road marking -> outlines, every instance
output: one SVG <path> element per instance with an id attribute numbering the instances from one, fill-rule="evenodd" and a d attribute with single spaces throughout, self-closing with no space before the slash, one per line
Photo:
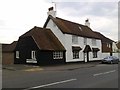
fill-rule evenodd
<path id="1" fill-rule="evenodd" d="M 30 69 L 26 69 L 22 71 L 40 71 L 44 69 L 40 68 L 32 68 Z"/>
<path id="2" fill-rule="evenodd" d="M 48 84 L 38 86 L 29 88 L 27 89 L 23 89 L 26 90 L 30 90 L 40 88 L 50 86 L 63 83 L 69 82 L 77 80 L 78 79 L 71 79 L 67 80 L 56 82 Z"/>
<path id="3" fill-rule="evenodd" d="M 107 74 L 115 72 L 117 70 L 114 70 L 110 71 L 101 73 L 95 74 L 92 76 L 97 76 Z"/>

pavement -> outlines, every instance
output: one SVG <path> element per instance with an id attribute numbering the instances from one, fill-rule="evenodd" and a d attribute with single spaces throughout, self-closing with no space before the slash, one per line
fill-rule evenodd
<path id="1" fill-rule="evenodd" d="M 99 62 L 101 61 L 97 61 L 95 62 L 91 62 L 83 63 L 85 62 L 72 63 L 62 64 L 54 65 L 50 65 L 42 66 L 34 65 L 30 64 L 32 65 L 29 65 L 25 64 L 27 65 L 20 64 L 6 65 L 2 65 L 2 70 L 6 70 L 17 71 L 42 71 L 42 70 L 46 71 L 50 71 L 57 70 L 55 71 L 66 70 L 72 70 L 76 69 L 83 68 L 93 67 L 101 63 Z"/>

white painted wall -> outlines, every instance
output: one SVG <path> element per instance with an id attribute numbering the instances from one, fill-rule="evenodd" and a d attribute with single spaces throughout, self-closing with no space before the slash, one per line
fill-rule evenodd
<path id="1" fill-rule="evenodd" d="M 79 35 L 78 40 L 78 44 L 73 44 L 72 41 L 72 35 L 68 34 L 63 34 L 60 29 L 56 26 L 52 20 L 50 20 L 47 25 L 46 28 L 50 28 L 52 31 L 63 45 L 65 47 L 66 51 L 66 62 L 71 62 L 84 61 L 84 55 L 83 51 L 85 47 L 84 42 L 84 37 L 80 37 Z M 97 44 L 98 45 L 94 46 L 92 44 L 92 39 L 91 38 L 87 38 L 87 45 L 90 45 L 91 48 L 99 48 L 100 50 L 99 52 L 98 50 L 98 58 L 93 58 L 93 53 L 91 52 L 89 53 L 90 61 L 96 60 L 100 60 L 102 55 L 101 56 L 101 40 L 96 39 L 98 40 L 96 40 Z M 79 59 L 73 59 L 72 45 L 73 46 L 79 46 L 83 49 L 79 52 Z"/>
<path id="2" fill-rule="evenodd" d="M 1 69 L 2 63 L 2 44 L 0 44 L 0 65 L 1 63 L 0 67 Z"/>
<path id="3" fill-rule="evenodd" d="M 118 49 L 115 42 L 112 43 L 112 48 L 113 52 L 117 52 Z"/>
<path id="4" fill-rule="evenodd" d="M 64 46 L 65 46 L 65 42 L 66 42 L 65 36 L 58 28 L 53 22 L 51 19 L 50 20 L 47 25 L 46 28 L 50 28 L 52 31 L 60 41 L 63 45 Z"/>
<path id="5" fill-rule="evenodd" d="M 106 56 L 110 56 L 110 53 L 102 53 L 102 58 L 105 58 Z"/>

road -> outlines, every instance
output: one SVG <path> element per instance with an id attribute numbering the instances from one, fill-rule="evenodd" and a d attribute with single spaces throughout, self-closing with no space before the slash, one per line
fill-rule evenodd
<path id="1" fill-rule="evenodd" d="M 64 70 L 53 70 L 34 71 L 30 72 L 26 71 L 15 71 L 3 70 L 3 88 L 25 88 L 22 90 L 33 90 L 37 88 L 118 88 L 118 65 L 116 64 L 99 64 L 94 67 L 84 68 L 80 68 Z"/>

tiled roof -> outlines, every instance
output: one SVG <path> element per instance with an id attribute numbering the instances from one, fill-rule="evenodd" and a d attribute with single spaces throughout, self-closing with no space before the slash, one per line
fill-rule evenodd
<path id="1" fill-rule="evenodd" d="M 53 21 L 63 33 L 68 34 L 76 35 L 84 37 L 93 38 L 100 39 L 99 36 L 94 33 L 88 26 L 82 25 L 77 23 L 62 19 L 57 17 L 55 18 L 51 16 L 48 16 L 48 18 L 44 26 L 44 28 L 45 28 L 49 20 L 52 19 Z"/>
<path id="2" fill-rule="evenodd" d="M 13 52 L 16 46 L 17 42 L 18 41 L 15 41 L 10 44 L 2 44 L 2 51 L 5 52 Z"/>
<path id="3" fill-rule="evenodd" d="M 50 29 L 47 29 L 34 26 L 36 27 L 32 28 L 32 29 L 21 36 L 20 37 L 20 38 L 29 36 L 33 36 L 32 37 L 40 50 L 63 50 L 61 51 L 65 50 L 64 46 L 63 46 L 56 36 L 54 35 Z"/>
<path id="4" fill-rule="evenodd" d="M 98 32 L 95 32 L 100 38 L 103 44 L 104 43 L 110 43 L 114 42 L 114 41 L 106 37 L 102 34 Z"/>

